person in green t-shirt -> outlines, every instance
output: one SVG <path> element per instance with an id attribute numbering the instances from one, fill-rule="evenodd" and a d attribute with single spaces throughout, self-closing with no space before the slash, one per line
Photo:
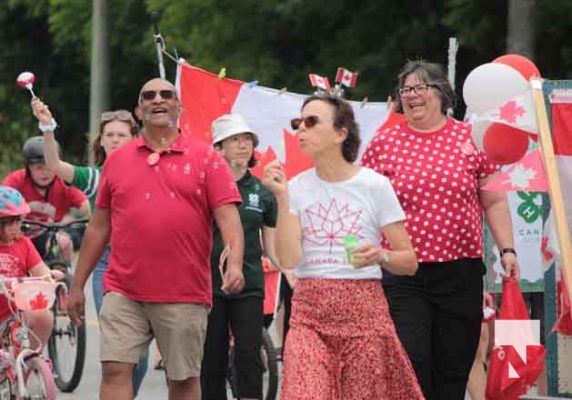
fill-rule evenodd
<path id="1" fill-rule="evenodd" d="M 57 125 L 47 105 L 35 96 L 31 102 L 33 112 L 40 124 L 45 127 L 43 131 L 44 135 L 43 148 L 45 162 L 48 168 L 54 172 L 67 183 L 83 191 L 88 198 L 93 210 L 102 167 L 107 155 L 116 150 L 137 136 L 137 125 L 130 111 L 124 110 L 107 111 L 101 114 L 101 119 L 98 135 L 92 145 L 92 149 L 95 166 L 79 166 L 61 160 L 54 132 Z M 110 249 L 108 246 L 100 261 L 93 272 L 92 285 L 95 308 L 98 315 L 101 307 L 103 296 L 103 274 L 107 266 Z M 148 362 L 148 354 L 140 359 L 133 376 L 134 392 L 136 395 L 146 373 Z"/>
<path id="2" fill-rule="evenodd" d="M 213 145 L 224 157 L 230 165 L 242 198 L 242 202 L 239 211 L 245 239 L 243 266 L 245 285 L 241 293 L 233 295 L 226 294 L 221 290 L 222 282 L 220 260 L 223 249 L 223 241 L 220 232 L 215 226 L 211 262 L 213 293 L 213 304 L 209 317 L 201 373 L 202 400 L 226 400 L 226 370 L 228 363 L 229 331 L 234 338 L 237 394 L 240 399 L 262 399 L 262 382 L 263 368 L 260 358 L 260 349 L 262 345 L 264 282 L 261 257 L 263 253 L 271 260 L 275 260 L 274 251 L 274 235 L 277 213 L 276 202 L 270 191 L 263 186 L 260 180 L 252 175 L 249 169 L 255 165 L 254 150 L 259 142 L 259 138 L 247 124 L 243 117 L 237 114 L 226 114 L 215 120 L 212 125 Z"/>

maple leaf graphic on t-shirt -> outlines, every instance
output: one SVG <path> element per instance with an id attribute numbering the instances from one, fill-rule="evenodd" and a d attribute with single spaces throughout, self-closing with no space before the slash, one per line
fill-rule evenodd
<path id="1" fill-rule="evenodd" d="M 512 100 L 507 102 L 507 103 L 500 107 L 499 111 L 500 111 L 499 115 L 501 119 L 510 123 L 516 123 L 516 119 L 525 115 L 526 111 L 524 107 L 518 105 L 516 100 Z"/>
<path id="2" fill-rule="evenodd" d="M 329 245 L 331 253 L 332 245 L 343 245 L 344 238 L 350 234 L 355 235 L 361 239 L 361 229 L 357 223 L 361 214 L 362 210 L 352 210 L 348 204 L 338 206 L 336 199 L 332 199 L 328 205 L 324 205 L 320 203 L 311 208 L 306 210 L 306 214 L 309 220 L 309 226 L 304 229 L 304 239 L 319 246 Z"/>

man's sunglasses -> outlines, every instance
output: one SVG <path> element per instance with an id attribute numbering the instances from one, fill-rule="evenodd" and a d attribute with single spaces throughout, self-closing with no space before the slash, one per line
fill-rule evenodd
<path id="1" fill-rule="evenodd" d="M 115 111 L 111 111 L 103 112 L 101 115 L 101 121 L 102 123 L 111 121 L 116 120 L 127 122 L 129 122 L 135 124 L 135 122 L 132 115 L 129 111 L 125 110 L 117 110 Z"/>
<path id="2" fill-rule="evenodd" d="M 319 116 L 312 115 L 301 118 L 295 118 L 291 119 L 290 123 L 293 130 L 298 130 L 301 124 L 304 123 L 305 127 L 307 128 L 311 128 L 320 122 Z"/>
<path id="3" fill-rule="evenodd" d="M 163 99 L 167 100 L 171 100 L 176 98 L 176 92 L 172 90 L 168 90 L 164 89 L 166 90 L 152 90 L 142 91 L 139 97 L 143 100 L 150 101 L 155 99 L 158 93 Z"/>

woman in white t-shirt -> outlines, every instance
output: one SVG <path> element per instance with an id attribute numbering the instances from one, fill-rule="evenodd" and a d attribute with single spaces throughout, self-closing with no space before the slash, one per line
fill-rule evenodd
<path id="1" fill-rule="evenodd" d="M 276 248 L 279 261 L 284 268 L 295 268 L 298 279 L 292 302 L 291 328 L 286 342 L 284 373 L 281 392 L 281 399 L 313 400 L 358 399 L 423 399 L 410 363 L 396 335 L 380 282 L 383 267 L 395 274 L 413 275 L 417 269 L 417 261 L 408 235 L 403 225 L 405 216 L 388 179 L 369 169 L 354 165 L 360 144 L 359 131 L 351 106 L 343 99 L 328 94 L 311 96 L 304 101 L 301 118 L 292 119 L 292 127 L 297 130 L 302 150 L 313 159 L 315 168 L 302 173 L 287 183 L 282 165 L 276 161 L 268 165 L 264 173 L 264 183 L 276 196 L 278 208 L 276 232 Z M 357 240 L 357 246 L 348 253 L 344 244 L 349 238 Z M 381 234 L 388 240 L 389 248 L 379 247 Z"/>

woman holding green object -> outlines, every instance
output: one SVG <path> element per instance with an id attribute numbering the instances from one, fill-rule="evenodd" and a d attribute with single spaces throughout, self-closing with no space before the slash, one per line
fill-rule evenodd
<path id="1" fill-rule="evenodd" d="M 93 210 L 102 167 L 107 155 L 114 151 L 137 136 L 137 130 L 136 123 L 131 113 L 125 110 L 102 112 L 98 135 L 94 141 L 92 147 L 95 165 L 94 167 L 74 165 L 60 159 L 55 138 L 54 131 L 57 125 L 47 105 L 35 96 L 31 103 L 33 113 L 43 127 L 49 126 L 53 128 L 44 131 L 44 156 L 46 165 L 66 182 L 82 190 L 88 197 Z M 92 279 L 92 285 L 95 308 L 98 315 L 101 307 L 103 296 L 102 278 L 107 265 L 110 248 L 108 247 L 94 271 Z M 146 355 L 140 359 L 133 376 L 134 393 L 137 393 L 147 370 L 148 356 Z"/>

